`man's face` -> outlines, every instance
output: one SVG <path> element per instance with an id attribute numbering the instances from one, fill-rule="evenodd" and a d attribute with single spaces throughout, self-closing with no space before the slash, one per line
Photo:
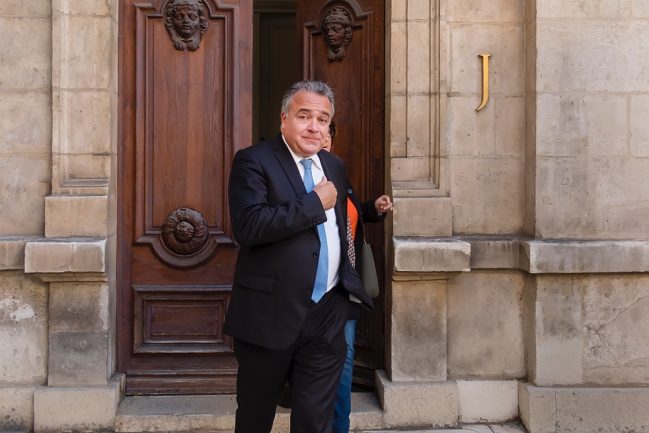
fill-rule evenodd
<path id="1" fill-rule="evenodd" d="M 288 113 L 281 113 L 281 131 L 289 146 L 294 153 L 302 157 L 309 157 L 317 153 L 322 147 L 322 143 L 324 138 L 328 133 L 329 124 L 331 120 L 331 116 L 332 108 L 329 100 L 326 96 L 304 91 L 299 91 L 293 97 L 288 107 Z"/>

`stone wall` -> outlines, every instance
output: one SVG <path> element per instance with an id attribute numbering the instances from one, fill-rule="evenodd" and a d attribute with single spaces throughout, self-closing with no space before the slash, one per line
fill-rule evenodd
<path id="1" fill-rule="evenodd" d="M 0 3 L 0 33 L 5 41 L 0 50 L 0 227 L 0 348 L 0 431 L 11 430 L 103 429 L 112 427 L 120 391 L 119 380 L 115 378 L 115 296 L 114 292 L 116 212 L 114 195 L 117 140 L 117 1 L 95 0 L 5 0 Z M 71 415 L 69 407 L 80 408 Z"/>
<path id="2" fill-rule="evenodd" d="M 449 69 L 446 128 L 446 134 L 441 137 L 449 149 L 449 180 L 452 205 L 453 234 L 516 234 L 522 231 L 525 177 L 524 168 L 525 145 L 524 138 L 525 125 L 524 112 L 524 2 L 511 0 L 482 2 L 466 0 L 450 0 L 446 2 L 445 20 L 448 26 L 447 57 L 443 63 Z M 481 111 L 476 111 L 482 96 L 482 61 L 478 54 L 490 54 L 489 79 L 490 100 Z"/>
<path id="3" fill-rule="evenodd" d="M 534 335 L 536 350 L 534 364 L 537 366 L 531 379 L 540 386 L 587 384 L 613 386 L 649 384 L 649 293 L 649 276 L 644 274 L 634 275 L 605 274 L 567 277 L 553 276 L 538 276 L 536 286 L 536 327 Z"/>
<path id="4" fill-rule="evenodd" d="M 649 346 L 645 301 L 649 268 L 649 179 L 646 175 L 649 159 L 648 101 L 649 7 L 637 0 L 506 0 L 496 1 L 436 1 L 390 2 L 387 104 L 392 185 L 395 202 L 392 239 L 394 248 L 388 372 L 378 377 L 387 419 L 396 418 L 403 425 L 453 425 L 458 422 L 495 421 L 520 415 L 531 432 L 593 431 L 646 431 L 649 419 L 639 408 L 649 398 L 645 347 Z M 490 54 L 490 102 L 476 113 L 481 94 L 481 53 Z M 419 395 L 446 399 L 443 406 L 404 400 L 409 386 Z M 422 105 L 427 110 L 429 125 L 423 125 Z M 389 414 L 398 407 L 409 414 Z M 424 52 L 419 60 L 410 51 Z"/>
<path id="5" fill-rule="evenodd" d="M 26 276 L 22 273 L 25 243 L 44 235 L 44 198 L 50 192 L 52 111 L 51 86 L 52 59 L 51 0 L 5 0 L 0 3 L 0 36 L 3 40 L 0 50 L 0 157 L 0 348 L 0 431 L 30 431 L 33 427 L 33 398 L 35 391 L 47 383 L 48 341 L 47 337 L 48 313 L 48 286 L 37 278 Z"/>
<path id="6" fill-rule="evenodd" d="M 524 2 L 509 0 L 482 2 L 467 0 L 432 0 L 428 1 L 390 1 L 387 105 L 392 187 L 395 203 L 393 222 L 394 263 L 389 322 L 390 331 L 387 377 L 378 376 L 387 419 L 395 418 L 394 425 L 424 425 L 453 426 L 460 422 L 502 421 L 517 417 L 517 380 L 526 377 L 523 323 L 523 296 L 527 279 L 519 269 L 517 240 L 525 226 L 525 76 L 524 47 L 525 13 Z M 490 99 L 484 109 L 476 111 L 482 97 L 482 54 L 490 54 Z M 407 387 L 433 401 L 444 395 L 446 404 L 438 406 L 420 401 L 401 402 L 399 414 L 390 413 L 397 408 L 395 400 L 405 398 Z"/>
<path id="7" fill-rule="evenodd" d="M 523 318 L 523 293 L 525 286 L 525 278 L 521 272 L 496 270 L 490 271 L 475 270 L 469 273 L 464 273 L 450 279 L 448 285 L 448 376 L 454 379 L 476 379 L 503 380 L 524 378 L 526 374 L 524 357 Z"/>
<path id="8" fill-rule="evenodd" d="M 445 0 L 446 14 L 439 17 L 448 27 L 447 50 L 440 49 L 440 54 L 447 57 L 440 62 L 448 68 L 447 108 L 444 134 L 439 138 L 449 150 L 449 192 L 452 214 L 452 236 L 481 235 L 487 240 L 500 236 L 517 236 L 523 232 L 525 196 L 525 137 L 524 2 L 513 0 L 488 1 Z M 470 271 L 449 278 L 447 288 L 447 323 L 448 379 L 456 382 L 458 389 L 458 418 L 460 422 L 503 421 L 517 417 L 517 399 L 516 380 L 526 376 L 523 330 L 523 309 L 522 296 L 525 289 L 525 278 L 510 259 L 498 264 L 500 248 L 479 250 L 486 243 L 464 239 L 471 244 Z M 485 107 L 476 111 L 481 102 L 483 89 L 483 61 L 479 54 L 489 54 L 489 99 Z"/>
<path id="9" fill-rule="evenodd" d="M 534 98 L 535 102 L 535 134 L 534 138 L 536 167 L 534 220 L 536 238 L 626 239 L 646 238 L 649 231 L 649 194 L 649 130 L 646 119 L 649 112 L 649 6 L 642 0 L 561 1 L 557 0 L 537 0 L 531 10 L 535 20 L 535 44 L 527 48 L 536 53 Z"/>
<path id="10" fill-rule="evenodd" d="M 117 140 L 117 72 L 118 0 L 58 0 L 52 2 L 52 93 L 53 97 L 52 172 L 52 193 L 45 198 L 45 239 L 28 242 L 25 248 L 25 272 L 37 275 L 49 284 L 50 300 L 48 313 L 49 329 L 48 387 L 36 391 L 34 395 L 34 430 L 39 431 L 84 430 L 101 430 L 112 429 L 121 393 L 120 379 L 115 374 L 116 331 L 115 318 L 115 268 L 116 204 L 115 199 Z M 71 413 L 69 407 L 80 408 Z"/>
<path id="11" fill-rule="evenodd" d="M 20 271 L 2 271 L 0 275 L 0 348 L 0 420 L 0 431 L 29 431 L 33 426 L 33 398 L 35 390 L 47 383 L 48 342 L 47 337 L 47 308 L 48 302 L 47 285 L 36 278 L 25 277 Z"/>
<path id="12" fill-rule="evenodd" d="M 0 123 L 0 242 L 2 236 L 25 235 L 42 235 L 44 228 L 44 197 L 50 192 L 51 150 L 51 43 L 51 0 L 5 0 L 0 3 L 0 35 L 3 40 L 0 50 Z"/>
<path id="13" fill-rule="evenodd" d="M 649 305 L 649 177 L 645 176 L 649 165 L 649 7 L 644 0 L 386 0 L 386 136 L 390 160 L 388 178 L 395 203 L 388 260 L 393 272 L 387 295 L 386 371 L 377 373 L 377 385 L 387 426 L 453 426 L 461 422 L 505 421 L 520 416 L 531 432 L 646 431 L 649 421 L 643 407 L 649 400 Z M 117 146 L 117 0 L 3 0 L 0 5 L 0 34 L 7 40 L 0 52 L 0 272 L 0 430 L 95 430 L 111 428 L 120 396 L 119 378 L 115 374 L 115 182 Z M 480 112 L 482 54 L 490 54 L 490 102 Z M 80 406 L 87 401 L 86 409 L 62 416 L 66 408 Z"/>
<path id="14" fill-rule="evenodd" d="M 649 139 L 645 118 L 649 76 L 649 12 L 644 1 L 558 1 L 529 1 L 526 25 L 527 81 L 527 167 L 533 175 L 528 178 L 528 200 L 526 225 L 536 238 L 553 240 L 531 242 L 522 252 L 530 277 L 524 301 L 528 382 L 519 386 L 519 406 L 521 417 L 530 432 L 646 431 L 649 419 L 643 407 L 649 399 L 646 348 L 649 343 L 648 323 L 644 299 L 649 288 L 647 255 L 649 223 L 644 216 L 649 213 L 648 145 Z"/>

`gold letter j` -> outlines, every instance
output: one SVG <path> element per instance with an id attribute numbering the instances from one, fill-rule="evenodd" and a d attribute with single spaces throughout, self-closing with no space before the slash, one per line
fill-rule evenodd
<path id="1" fill-rule="evenodd" d="M 482 100 L 480 104 L 476 109 L 476 111 L 480 111 L 481 109 L 485 107 L 489 99 L 489 62 L 490 54 L 479 54 L 478 56 L 482 58 L 482 64 L 483 68 L 482 73 Z"/>

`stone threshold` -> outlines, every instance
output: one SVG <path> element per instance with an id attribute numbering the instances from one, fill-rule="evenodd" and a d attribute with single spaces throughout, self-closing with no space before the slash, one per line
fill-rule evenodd
<path id="1" fill-rule="evenodd" d="M 162 432 L 195 432 L 228 433 L 233 431 L 236 402 L 234 395 L 190 395 L 188 396 L 129 396 L 124 398 L 119 406 L 115 422 L 115 433 Z M 354 392 L 352 396 L 351 428 L 356 431 L 371 430 L 379 430 L 384 427 L 382 410 L 376 394 L 368 392 Z M 278 407 L 272 433 L 289 433 L 290 410 Z"/>

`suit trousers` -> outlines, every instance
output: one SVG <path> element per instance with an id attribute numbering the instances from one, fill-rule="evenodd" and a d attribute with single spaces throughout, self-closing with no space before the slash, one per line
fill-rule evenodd
<path id="1" fill-rule="evenodd" d="M 271 350 L 235 339 L 234 348 L 239 365 L 237 381 L 237 408 L 235 422 L 235 433 L 266 433 L 271 431 L 276 411 L 277 403 L 285 382 L 289 380 L 291 410 L 290 433 L 330 433 L 336 393 L 346 354 L 344 329 L 351 307 L 347 292 L 335 287 L 317 303 L 312 303 L 297 340 L 286 350 Z"/>

